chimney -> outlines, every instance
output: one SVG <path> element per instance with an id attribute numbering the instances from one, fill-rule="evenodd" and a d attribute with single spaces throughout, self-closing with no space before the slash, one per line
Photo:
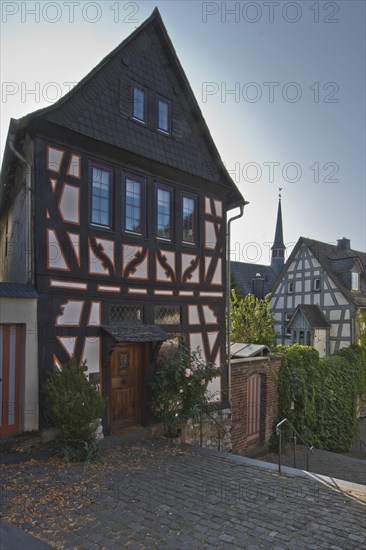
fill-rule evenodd
<path id="1" fill-rule="evenodd" d="M 259 299 L 263 299 L 264 297 L 264 279 L 261 275 L 260 273 L 257 273 L 255 278 L 252 279 L 252 287 L 254 296 Z"/>
<path id="2" fill-rule="evenodd" d="M 343 239 L 338 239 L 337 242 L 337 246 L 346 250 L 350 250 L 351 248 L 351 246 L 350 239 L 343 237 L 341 238 Z"/>

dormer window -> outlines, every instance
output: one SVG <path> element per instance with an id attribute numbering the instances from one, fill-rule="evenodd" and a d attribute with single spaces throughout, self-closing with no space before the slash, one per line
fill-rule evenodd
<path id="1" fill-rule="evenodd" d="M 358 291 L 359 289 L 359 273 L 353 272 L 352 273 L 352 290 L 354 290 Z"/>
<path id="2" fill-rule="evenodd" d="M 134 86 L 132 92 L 132 117 L 140 122 L 146 123 L 146 94 L 145 90 L 138 86 Z"/>
<path id="3" fill-rule="evenodd" d="M 158 98 L 157 105 L 157 128 L 158 130 L 167 134 L 170 134 L 170 103 L 162 98 Z"/>

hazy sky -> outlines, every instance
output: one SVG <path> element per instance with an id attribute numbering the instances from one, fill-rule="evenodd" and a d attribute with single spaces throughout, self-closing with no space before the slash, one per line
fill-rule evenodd
<path id="1" fill-rule="evenodd" d="M 269 263 L 269 243 L 273 242 L 277 207 L 278 187 L 282 187 L 282 200 L 285 240 L 290 251 L 300 235 L 331 243 L 344 236 L 350 238 L 352 248 L 366 251 L 365 200 L 365 0 L 319 1 L 231 1 L 227 2 L 173 1 L 108 1 L 96 2 L 67 0 L 31 2 L 1 1 L 1 155 L 3 150 L 10 118 L 20 118 L 28 113 L 51 104 L 65 93 L 150 15 L 154 7 L 158 6 L 179 58 L 186 73 L 223 161 L 249 204 L 242 219 L 233 224 L 232 244 L 233 260 Z"/>

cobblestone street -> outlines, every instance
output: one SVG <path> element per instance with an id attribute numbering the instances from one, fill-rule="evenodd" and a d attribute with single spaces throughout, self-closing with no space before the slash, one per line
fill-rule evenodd
<path id="1" fill-rule="evenodd" d="M 314 480 L 298 477 L 280 476 L 274 471 L 240 461 L 240 457 L 186 447 L 173 446 L 164 440 L 148 437 L 142 440 L 130 441 L 114 439 L 114 445 L 104 451 L 103 462 L 86 469 L 79 464 L 66 465 L 55 460 L 39 461 L 32 460 L 21 464 L 1 465 L 0 470 L 2 515 L 6 521 L 16 525 L 55 548 L 74 549 L 163 548 L 195 549 L 206 548 L 230 548 L 290 550 L 321 548 L 350 550 L 363 547 L 366 539 L 366 509 L 362 495 L 336 490 Z"/>

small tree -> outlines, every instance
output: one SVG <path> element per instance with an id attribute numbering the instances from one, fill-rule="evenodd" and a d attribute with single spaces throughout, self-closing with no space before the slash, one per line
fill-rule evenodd
<path id="1" fill-rule="evenodd" d="M 240 296 L 238 292 L 234 289 L 231 294 L 231 300 L 230 304 L 231 310 L 231 340 L 234 341 L 247 343 L 268 345 L 269 346 L 273 344 L 275 340 L 275 336 L 273 319 L 273 315 L 270 311 L 270 295 L 265 296 L 263 299 L 257 299 L 254 295 Z"/>
<path id="2" fill-rule="evenodd" d="M 209 363 L 204 363 L 198 352 L 189 353 L 182 349 L 172 348 L 161 351 L 159 362 L 159 370 L 152 388 L 152 411 L 163 424 L 166 437 L 175 437 L 184 423 L 191 418 L 197 417 L 208 408 L 211 397 L 207 392 L 207 383 L 220 374 L 220 370 L 214 367 Z"/>
<path id="3" fill-rule="evenodd" d="M 49 419 L 60 431 L 62 438 L 66 440 L 76 440 L 87 441 L 92 439 L 96 428 L 95 421 L 101 416 L 104 406 L 104 402 L 96 383 L 87 380 L 85 373 L 85 361 L 80 366 L 74 357 L 68 363 L 64 364 L 61 370 L 54 371 L 47 380 L 44 387 L 45 399 L 45 406 L 46 414 Z"/>

